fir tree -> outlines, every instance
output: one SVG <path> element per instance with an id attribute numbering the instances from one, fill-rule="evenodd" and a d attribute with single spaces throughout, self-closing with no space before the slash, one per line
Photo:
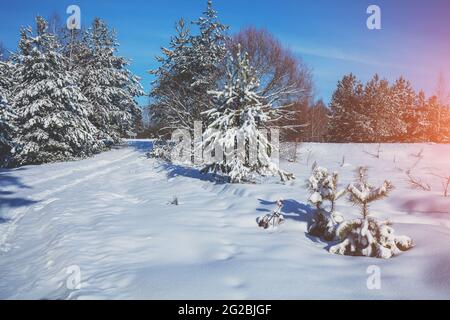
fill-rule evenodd
<path id="1" fill-rule="evenodd" d="M 428 121 L 426 101 L 425 94 L 423 91 L 419 91 L 419 93 L 415 95 L 413 106 L 407 112 L 405 120 L 407 127 L 408 137 L 405 141 L 415 142 L 426 141 L 427 131 L 430 125 Z"/>
<path id="2" fill-rule="evenodd" d="M 218 20 L 217 13 L 213 7 L 212 0 L 208 0 L 207 4 L 207 8 L 202 17 L 191 23 L 197 26 L 199 30 L 199 34 L 191 38 L 193 59 L 191 67 L 194 73 L 192 87 L 199 89 L 206 90 L 206 92 L 215 87 L 217 78 L 220 78 L 223 64 L 221 63 L 226 56 L 227 50 L 225 43 L 227 39 L 225 33 L 229 26 L 224 25 Z"/>
<path id="3" fill-rule="evenodd" d="M 338 173 L 334 172 L 330 174 L 326 168 L 314 166 L 312 174 L 307 183 L 307 187 L 310 194 L 309 202 L 315 206 L 315 211 L 312 223 L 307 230 L 311 235 L 320 237 L 326 240 L 333 240 L 335 237 L 335 229 L 339 223 L 343 220 L 342 215 L 336 212 L 336 201 L 346 193 L 346 189 L 338 190 Z M 327 211 L 324 207 L 324 202 L 328 202 L 331 204 L 331 208 Z"/>
<path id="4" fill-rule="evenodd" d="M 36 17 L 36 32 L 34 36 L 31 28 L 22 29 L 19 45 L 19 52 L 14 57 L 17 64 L 17 83 L 13 100 L 14 110 L 17 115 L 17 126 L 21 129 L 15 140 L 16 144 L 14 156 L 14 160 L 17 165 L 36 164 L 65 160 L 92 155 L 101 148 L 95 136 L 97 131 L 87 118 L 88 114 L 87 101 L 76 85 L 76 79 L 72 73 L 68 71 L 68 61 L 60 52 L 60 46 L 55 36 L 47 32 L 47 22 L 41 17 Z"/>
<path id="5" fill-rule="evenodd" d="M 376 73 L 373 78 L 367 83 L 364 89 L 363 112 L 369 120 L 370 127 L 363 134 L 364 140 L 370 142 L 390 142 L 400 140 L 407 132 L 407 128 L 404 119 L 408 105 L 412 107 L 414 97 L 409 97 L 411 88 L 409 84 L 402 78 L 398 79 L 395 84 L 391 87 L 388 81 L 380 78 Z"/>
<path id="6" fill-rule="evenodd" d="M 207 121 L 204 112 L 212 106 L 212 96 L 208 94 L 208 91 L 215 89 L 219 80 L 223 75 L 223 64 L 226 54 L 226 48 L 225 44 L 227 27 L 218 20 L 217 13 L 213 8 L 212 1 L 208 1 L 208 6 L 202 17 L 192 23 L 198 30 L 198 34 L 193 35 L 182 18 L 176 25 L 176 35 L 172 37 L 168 48 L 162 48 L 163 56 L 156 58 L 160 64 L 159 68 L 149 72 L 156 76 L 151 93 L 153 99 L 151 107 L 151 117 L 154 125 L 162 128 L 161 134 L 166 134 L 175 129 L 186 129 L 192 131 L 195 121 Z"/>
<path id="7" fill-rule="evenodd" d="M 400 141 L 407 142 L 413 138 L 414 125 L 416 121 L 416 114 L 415 105 L 417 97 L 410 82 L 401 77 L 395 81 L 395 82 L 391 88 L 392 93 L 392 103 L 386 114 L 388 121 L 388 125 L 391 126 L 391 137 L 390 141 Z"/>
<path id="8" fill-rule="evenodd" d="M 191 87 L 193 76 L 190 65 L 192 50 L 190 46 L 190 30 L 185 26 L 185 22 L 182 18 L 175 26 L 177 33 L 171 40 L 169 48 L 162 48 L 163 56 L 157 57 L 158 62 L 162 65 L 157 69 L 149 72 L 156 76 L 150 96 L 153 100 L 150 109 L 150 115 L 153 125 L 161 128 L 160 132 L 163 134 L 166 132 L 170 133 L 172 130 L 184 128 L 189 129 L 193 127 L 194 121 L 200 119 L 193 111 L 195 102 Z"/>
<path id="9" fill-rule="evenodd" d="M 362 130 L 362 128 L 366 128 L 369 124 L 368 119 L 362 116 L 360 111 L 362 107 L 363 91 L 363 86 L 352 73 L 343 77 L 343 79 L 339 81 L 336 91 L 333 93 L 332 100 L 330 104 L 330 118 L 328 132 L 329 140 L 335 142 L 344 142 L 361 141 L 363 134 L 366 130 Z"/>
<path id="10" fill-rule="evenodd" d="M 282 109 L 273 108 L 272 102 L 276 97 L 265 98 L 258 93 L 259 83 L 246 55 L 239 50 L 235 56 L 230 55 L 228 59 L 227 78 L 224 87 L 217 91 L 209 92 L 215 99 L 215 107 L 205 112 L 209 119 L 210 124 L 204 134 L 203 149 L 205 150 L 207 165 L 202 172 L 211 172 L 224 174 L 230 178 L 231 182 L 238 182 L 250 180 L 254 174 L 272 175 L 278 173 L 283 181 L 293 178 L 292 174 L 288 174 L 279 169 L 277 165 L 271 160 L 270 156 L 275 147 L 266 134 L 270 124 L 280 113 Z M 215 149 L 215 156 L 209 161 L 209 153 Z"/>
<path id="11" fill-rule="evenodd" d="M 387 197 L 393 189 L 392 184 L 388 181 L 384 181 L 381 187 L 377 188 L 373 187 L 367 180 L 367 169 L 361 166 L 357 172 L 357 181 L 348 187 L 349 199 L 351 203 L 360 208 L 361 218 L 343 222 L 337 228 L 336 233 L 342 242 L 330 248 L 330 252 L 343 255 L 365 256 L 383 258 L 390 258 L 401 251 L 405 251 L 412 247 L 412 241 L 409 237 L 403 236 L 396 236 L 390 222 L 385 222 L 381 223 L 369 216 L 369 204 L 373 202 Z"/>
<path id="12" fill-rule="evenodd" d="M 82 91 L 90 103 L 90 110 L 89 119 L 101 133 L 100 138 L 111 141 L 115 143 L 119 142 L 121 137 L 126 136 L 126 132 L 134 129 L 136 121 L 140 116 L 140 110 L 135 100 L 137 96 L 144 95 L 138 79 L 127 68 L 128 62 L 125 58 L 116 56 L 117 46 L 115 32 L 109 30 L 105 22 L 97 17 L 93 22 L 91 28 L 85 33 L 82 46 L 78 46 L 78 58 L 80 62 L 79 72 Z"/>
<path id="13" fill-rule="evenodd" d="M 0 167 L 7 164 L 5 163 L 10 155 L 10 152 L 13 147 L 13 139 L 14 135 L 17 130 L 14 124 L 15 117 L 10 104 L 11 98 L 11 91 L 13 88 L 13 76 L 15 67 L 12 63 L 0 61 Z"/>

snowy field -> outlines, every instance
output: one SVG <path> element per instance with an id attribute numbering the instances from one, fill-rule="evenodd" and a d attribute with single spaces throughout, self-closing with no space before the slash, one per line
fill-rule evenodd
<path id="1" fill-rule="evenodd" d="M 192 169 L 165 165 L 144 156 L 151 146 L 150 141 L 129 141 L 127 146 L 82 161 L 35 166 L 0 171 L 0 299 L 220 299 L 296 299 L 300 298 L 375 299 L 450 298 L 450 197 L 444 199 L 441 176 L 450 176 L 450 145 L 415 144 L 411 145 L 394 144 L 381 146 L 379 159 L 368 153 L 377 154 L 377 145 L 338 144 L 302 144 L 296 163 L 283 162 L 282 167 L 295 173 L 297 179 L 284 185 L 271 178 L 255 185 L 233 185 L 216 183 Z M 327 244 L 305 234 L 311 214 L 304 185 L 314 160 L 320 165 L 340 171 L 342 186 L 350 182 L 358 165 L 368 165 L 370 179 L 375 185 L 389 178 L 397 188 L 390 197 L 371 206 L 373 216 L 380 219 L 391 218 L 397 233 L 411 236 L 416 244 L 413 249 L 389 260 L 331 255 L 326 249 Z M 275 229 L 262 230 L 257 227 L 255 219 L 273 209 L 278 198 L 285 198 L 285 224 Z M 381 290 L 367 289 L 367 268 L 373 264 L 381 268 Z M 413 176 L 430 185 L 431 191 L 412 189 L 406 174 L 409 168 Z M 337 208 L 347 218 L 355 217 L 359 211 L 342 199 Z M 73 265 L 80 270 L 81 289 L 74 290 L 69 284 Z M 175 196 L 179 199 L 179 206 L 169 204 Z M 346 161 L 341 168 L 344 153 Z"/>

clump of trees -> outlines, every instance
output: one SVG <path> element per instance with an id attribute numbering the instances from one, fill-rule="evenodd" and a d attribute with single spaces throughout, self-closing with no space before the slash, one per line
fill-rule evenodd
<path id="1" fill-rule="evenodd" d="M 281 128 L 281 141 L 294 141 L 298 138 L 312 134 L 316 137 L 316 118 L 312 111 L 319 111 L 312 102 L 313 96 L 313 88 L 312 73 L 309 67 L 297 56 L 284 46 L 266 29 L 257 29 L 253 27 L 246 27 L 232 37 L 228 44 L 229 50 L 235 55 L 239 50 L 246 52 L 250 63 L 260 83 L 259 90 L 262 96 L 269 96 L 273 95 L 278 97 L 273 103 L 274 107 L 282 106 L 291 111 L 271 126 Z"/>
<path id="2" fill-rule="evenodd" d="M 350 74 L 343 77 L 333 95 L 330 107 L 327 140 L 333 142 L 450 142 L 450 114 L 449 97 L 445 96 L 443 89 L 439 89 L 437 94 L 427 99 L 423 91 L 416 93 L 408 81 L 401 77 L 392 84 L 376 75 L 370 81 L 365 84 L 358 80 L 355 75 Z M 442 83 L 442 79 L 438 82 Z"/>
<path id="3" fill-rule="evenodd" d="M 386 198 L 394 188 L 390 181 L 385 180 L 380 187 L 375 187 L 368 182 L 366 167 L 358 167 L 356 180 L 345 188 L 338 189 L 338 172 L 329 173 L 326 168 L 315 166 L 312 174 L 307 183 L 307 188 L 310 193 L 309 202 L 315 206 L 312 222 L 308 228 L 308 233 L 327 241 L 332 241 L 329 249 L 330 253 L 343 255 L 372 257 L 388 259 L 413 247 L 413 241 L 409 237 L 396 235 L 391 223 L 387 221 L 381 222 L 370 216 L 369 205 L 376 201 Z M 336 201 L 347 194 L 350 203 L 359 209 L 361 217 L 349 220 L 344 220 L 342 215 L 336 212 Z M 331 205 L 331 209 L 326 209 L 324 205 L 328 201 Z"/>
<path id="4" fill-rule="evenodd" d="M 115 33 L 109 29 L 105 22 L 97 18 L 88 30 L 70 30 L 59 29 L 55 26 L 50 31 L 48 22 L 38 15 L 35 28 L 22 28 L 17 52 L 11 53 L 6 61 L 0 62 L 0 159 L 3 166 L 16 166 L 68 160 L 92 155 L 118 142 L 135 128 L 135 124 L 139 121 L 141 114 L 135 98 L 143 93 L 137 77 L 127 70 L 128 60 L 117 55 L 117 43 Z"/>
<path id="5" fill-rule="evenodd" d="M 185 129 L 193 138 L 195 129 L 194 122 L 201 122 L 205 133 L 199 147 L 203 150 L 213 150 L 214 160 L 208 157 L 203 171 L 224 174 L 234 182 L 245 181 L 255 174 L 271 175 L 279 174 L 282 180 L 289 180 L 293 176 L 282 171 L 270 158 L 273 153 L 278 151 L 274 143 L 275 136 L 265 134 L 263 130 L 282 129 L 282 138 L 287 137 L 286 132 L 296 132 L 305 127 L 304 121 L 299 121 L 297 114 L 300 108 L 308 104 L 312 96 L 312 84 L 310 70 L 288 50 L 282 47 L 280 43 L 265 30 L 245 29 L 233 37 L 229 37 L 227 33 L 228 27 L 220 22 L 212 5 L 212 1 L 208 1 L 207 8 L 202 17 L 191 23 L 197 32 L 192 31 L 183 19 L 175 25 L 176 34 L 171 40 L 169 48 L 162 48 L 163 55 L 158 58 L 160 67 L 150 72 L 156 76 L 150 95 L 151 101 L 149 108 L 151 123 L 158 131 L 158 137 L 167 138 L 174 130 Z"/>
<path id="6" fill-rule="evenodd" d="M 213 96 L 207 92 L 215 89 L 219 80 L 223 75 L 223 62 L 226 56 L 226 31 L 228 27 L 219 21 L 216 12 L 213 8 L 212 1 L 208 1 L 207 9 L 199 19 L 190 24 L 198 29 L 198 34 L 193 34 L 183 18 L 175 24 L 176 35 L 172 37 L 168 48 L 162 48 L 162 56 L 156 58 L 161 65 L 155 70 L 150 71 L 156 78 L 150 93 L 151 103 L 149 109 L 152 125 L 158 128 L 158 135 L 168 137 L 175 129 L 183 129 L 193 132 L 195 121 L 205 121 L 206 117 L 204 113 L 213 105 Z"/>
<path id="7" fill-rule="evenodd" d="M 175 24 L 176 35 L 171 38 L 170 45 L 166 48 L 162 48 L 162 56 L 156 58 L 161 65 L 150 73 L 156 76 L 150 95 L 151 102 L 148 108 L 152 127 L 156 129 L 158 135 L 165 137 L 175 129 L 186 129 L 193 132 L 195 121 L 201 121 L 206 127 L 209 121 L 204 112 L 214 106 L 214 97 L 208 92 L 217 90 L 227 79 L 228 56 L 236 56 L 239 50 L 246 55 L 258 81 L 260 94 L 265 97 L 278 96 L 273 102 L 273 107 L 288 106 L 292 112 L 289 117 L 286 115 L 271 127 L 283 127 L 284 138 L 288 136 L 288 132 L 298 132 L 305 127 L 305 121 L 296 114 L 309 104 L 312 98 L 312 79 L 310 69 L 298 58 L 267 31 L 263 29 L 247 28 L 232 36 L 227 34 L 228 26 L 221 23 L 213 6 L 212 1 L 208 1 L 207 9 L 199 19 L 188 24 L 183 18 Z M 189 26 L 191 25 L 198 31 L 194 32 Z"/>

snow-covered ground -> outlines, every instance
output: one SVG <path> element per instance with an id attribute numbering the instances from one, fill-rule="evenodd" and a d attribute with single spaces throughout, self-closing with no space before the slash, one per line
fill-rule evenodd
<path id="1" fill-rule="evenodd" d="M 184 299 L 260 299 L 335 298 L 339 299 L 450 298 L 450 198 L 443 198 L 442 176 L 450 176 L 450 145 L 402 144 L 381 145 L 380 159 L 370 155 L 377 152 L 377 145 L 339 144 L 302 144 L 297 163 L 283 162 L 282 168 L 295 172 L 297 179 L 284 185 L 271 178 L 254 185 L 235 185 L 215 183 L 193 169 L 165 165 L 145 156 L 152 143 L 148 141 L 128 141 L 129 145 L 83 161 L 36 166 L 0 171 L 0 299 L 127 299 L 131 298 Z M 350 183 L 357 165 L 369 165 L 369 175 L 374 184 L 390 178 L 396 188 L 391 197 L 372 206 L 373 217 L 392 219 L 397 233 L 411 236 L 416 243 L 413 249 L 389 260 L 331 255 L 326 249 L 327 244 L 305 234 L 311 214 L 304 185 L 314 160 L 320 165 L 340 171 L 342 185 Z M 287 221 L 279 228 L 264 230 L 258 228 L 255 219 L 274 208 L 274 202 L 281 197 L 287 200 L 284 212 Z M 381 290 L 367 289 L 368 268 L 372 264 L 381 268 Z M 430 192 L 412 189 L 405 172 L 412 167 L 411 174 L 432 186 Z M 356 216 L 357 210 L 343 200 L 338 203 L 338 209 L 348 218 Z M 73 278 L 78 279 L 78 268 L 82 288 L 73 291 Z M 169 204 L 176 195 L 179 206 Z M 417 154 L 422 150 L 423 158 L 418 162 Z M 345 165 L 341 167 L 342 158 L 345 153 Z"/>

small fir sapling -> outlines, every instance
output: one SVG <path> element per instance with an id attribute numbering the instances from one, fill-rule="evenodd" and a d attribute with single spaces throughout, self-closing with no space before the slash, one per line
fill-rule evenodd
<path id="1" fill-rule="evenodd" d="M 315 211 L 313 221 L 308 230 L 309 234 L 320 237 L 326 240 L 333 240 L 335 237 L 335 230 L 338 224 L 344 220 L 341 215 L 335 211 L 336 207 L 336 201 L 346 193 L 346 189 L 338 190 L 338 173 L 334 171 L 331 175 L 326 168 L 318 167 L 315 165 L 313 168 L 313 172 L 308 181 L 308 189 L 310 193 L 309 202 L 315 206 Z M 328 212 L 323 206 L 325 201 L 327 201 L 331 204 L 331 208 Z"/>
<path id="2" fill-rule="evenodd" d="M 406 236 L 396 236 L 390 222 L 379 222 L 375 219 L 369 216 L 369 204 L 373 202 L 387 197 L 394 188 L 392 184 L 388 181 L 384 181 L 381 187 L 377 188 L 370 185 L 367 180 L 367 169 L 361 166 L 357 172 L 357 181 L 348 187 L 349 201 L 356 206 L 360 208 L 362 218 L 342 222 L 336 230 L 337 235 L 342 242 L 330 248 L 330 253 L 345 255 L 375 257 L 388 259 L 402 251 L 406 251 L 412 247 L 412 239 Z"/>

